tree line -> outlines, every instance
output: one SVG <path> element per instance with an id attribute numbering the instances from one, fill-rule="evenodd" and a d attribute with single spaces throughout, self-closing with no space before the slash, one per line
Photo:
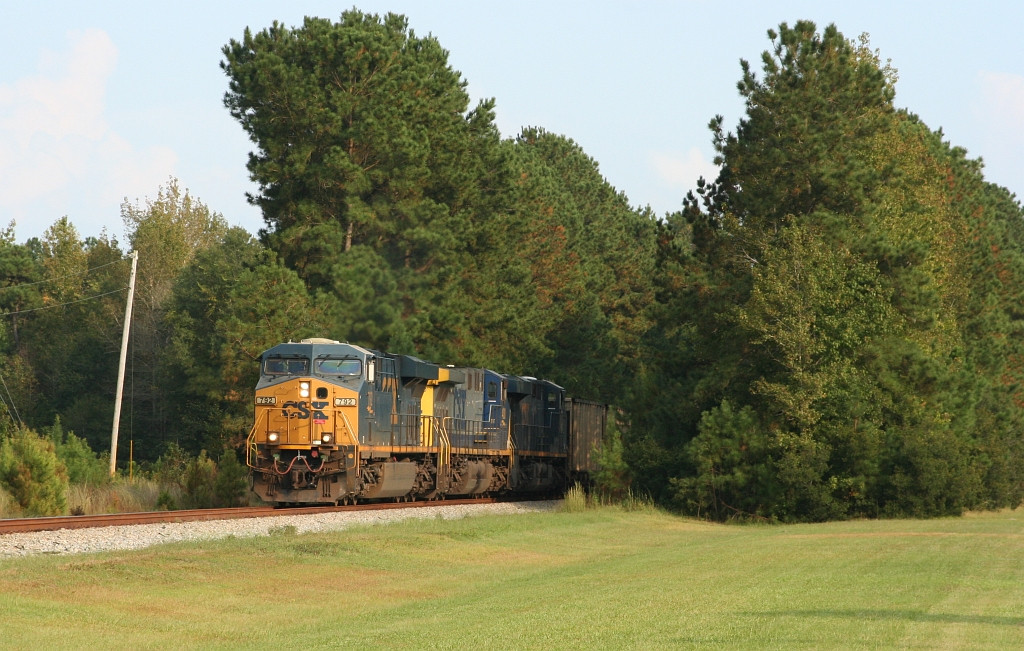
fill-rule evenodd
<path id="1" fill-rule="evenodd" d="M 0 298 L 6 431 L 64 424 L 96 451 L 108 446 L 129 250 L 140 252 L 123 423 L 139 459 L 153 462 L 169 451 L 238 450 L 248 433 L 259 352 L 283 340 L 324 335 L 377 349 L 553 379 L 574 395 L 607 401 L 616 415 L 602 481 L 611 490 L 633 487 L 674 508 L 704 517 L 793 521 L 904 515 L 925 516 L 1018 505 L 1022 495 L 1020 432 L 1024 412 L 1021 290 L 1024 286 L 1022 209 L 1014 194 L 984 180 L 982 165 L 894 102 L 897 72 L 862 40 L 804 21 L 771 30 L 759 70 L 744 60 L 738 87 L 747 109 L 733 132 L 716 116 L 709 125 L 721 173 L 699 182 L 674 213 L 662 216 L 633 205 L 602 176 L 597 163 L 569 138 L 534 126 L 503 139 L 494 123 L 495 99 L 471 106 L 464 81 L 435 37 L 418 37 L 401 15 L 375 16 L 351 10 L 335 21 L 308 17 L 300 27 L 273 26 L 228 42 L 221 65 L 229 81 L 224 103 L 254 144 L 247 164 L 266 225 L 256 236 L 234 227 L 171 178 L 152 201 L 121 206 L 128 239 L 80 238 L 69 219 L 60 219 L 39 239 L 16 245 L 10 229 L 0 235 Z"/>

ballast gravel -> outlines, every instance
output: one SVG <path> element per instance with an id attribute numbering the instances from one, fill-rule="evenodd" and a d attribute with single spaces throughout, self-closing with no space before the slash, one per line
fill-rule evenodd
<path id="1" fill-rule="evenodd" d="M 5 534 L 0 535 L 0 559 L 39 554 L 74 554 L 118 550 L 139 549 L 170 542 L 208 540 L 232 536 L 240 538 L 262 536 L 293 527 L 296 533 L 307 533 L 336 531 L 355 526 L 384 524 L 412 518 L 453 520 L 476 515 L 508 515 L 552 511 L 560 501 L 539 501 L 477 505 L 443 505 L 426 507 L 364 511 L 353 511 L 308 515 L 281 515 L 243 519 L 135 525 Z"/>

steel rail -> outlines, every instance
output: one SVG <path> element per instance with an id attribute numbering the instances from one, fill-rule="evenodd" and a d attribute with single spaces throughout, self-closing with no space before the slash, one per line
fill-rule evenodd
<path id="1" fill-rule="evenodd" d="M 450 505 L 484 504 L 498 502 L 496 498 L 476 498 L 433 501 L 393 502 L 370 503 L 344 506 L 276 507 L 267 506 L 257 507 L 244 507 L 88 515 L 0 519 L 0 535 L 15 533 L 147 524 L 221 520 L 318 514 L 322 513 L 410 508 L 425 508 Z"/>

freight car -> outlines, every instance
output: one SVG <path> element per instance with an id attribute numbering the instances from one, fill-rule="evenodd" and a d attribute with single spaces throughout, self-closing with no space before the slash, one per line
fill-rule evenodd
<path id="1" fill-rule="evenodd" d="M 596 468 L 596 453 L 603 439 L 607 410 L 604 404 L 567 397 L 563 388 L 547 380 L 496 373 L 488 369 L 437 365 L 411 356 L 384 353 L 333 340 L 317 338 L 279 344 L 260 355 L 260 378 L 256 387 L 254 421 L 246 446 L 253 491 L 266 502 L 281 504 L 344 504 L 373 499 L 411 500 L 510 493 L 555 494 L 577 480 L 586 483 Z"/>

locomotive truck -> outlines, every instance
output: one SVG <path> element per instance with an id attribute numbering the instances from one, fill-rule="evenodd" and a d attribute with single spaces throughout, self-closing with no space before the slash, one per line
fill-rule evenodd
<path id="1" fill-rule="evenodd" d="M 329 339 L 316 338 L 279 344 L 260 355 L 260 378 L 255 390 L 254 423 L 245 445 L 253 491 L 266 502 L 278 504 L 348 504 L 363 500 L 390 499 L 396 501 L 442 499 L 448 496 L 476 496 L 506 494 L 559 494 L 573 482 L 590 482 L 606 426 L 607 407 L 597 402 L 568 397 L 563 388 L 547 380 L 497 373 L 488 369 L 437 365 L 408 355 L 389 354 Z"/>

